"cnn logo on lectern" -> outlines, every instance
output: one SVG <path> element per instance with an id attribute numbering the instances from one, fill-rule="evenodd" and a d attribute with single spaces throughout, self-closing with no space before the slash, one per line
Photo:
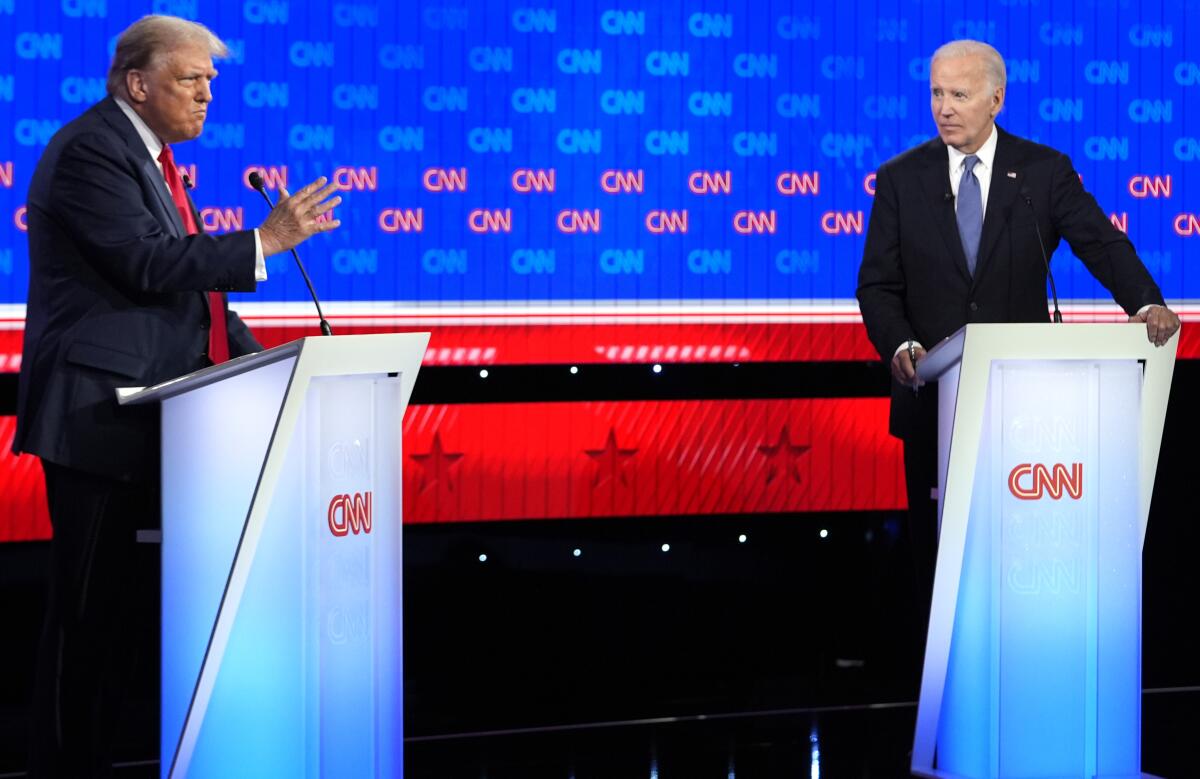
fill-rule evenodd
<path id="1" fill-rule="evenodd" d="M 1075 501 L 1082 497 L 1083 483 L 1083 463 L 1072 463 L 1069 470 L 1065 464 L 1058 463 L 1049 468 L 1043 464 L 1024 463 L 1013 468 L 1008 479 L 1008 485 L 1011 493 L 1017 498 L 1023 500 L 1037 500 L 1048 494 L 1053 500 L 1060 500 L 1065 494 Z"/>
<path id="2" fill-rule="evenodd" d="M 370 533 L 372 529 L 372 493 L 368 491 L 364 493 L 343 494 L 335 495 L 330 501 L 327 514 L 328 527 L 335 537 L 343 537 L 351 533 L 357 535 Z"/>

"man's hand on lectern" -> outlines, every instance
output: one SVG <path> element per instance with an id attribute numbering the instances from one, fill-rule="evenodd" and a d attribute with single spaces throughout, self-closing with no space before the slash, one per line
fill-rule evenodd
<path id="1" fill-rule="evenodd" d="M 1130 322 L 1146 322 L 1148 340 L 1158 346 L 1162 346 L 1178 331 L 1181 325 L 1180 317 L 1164 305 L 1152 305 L 1129 318 Z"/>
<path id="2" fill-rule="evenodd" d="M 892 375 L 901 385 L 915 388 L 925 384 L 916 376 L 916 370 L 907 348 L 902 348 L 894 354 L 890 367 Z M 913 350 L 918 363 L 924 358 L 926 351 L 922 346 L 915 345 Z"/>

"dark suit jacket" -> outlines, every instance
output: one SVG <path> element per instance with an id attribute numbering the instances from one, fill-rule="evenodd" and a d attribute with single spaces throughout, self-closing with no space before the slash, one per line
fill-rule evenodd
<path id="1" fill-rule="evenodd" d="M 885 362 L 890 362 L 898 346 L 912 338 L 929 349 L 969 322 L 1048 322 L 1047 275 L 1033 222 L 1036 218 L 1049 257 L 1063 238 L 1127 313 L 1133 314 L 1146 304 L 1163 304 L 1161 292 L 1138 257 L 1129 239 L 1117 229 L 1083 187 L 1067 155 L 1015 136 L 997 127 L 998 138 L 975 275 L 968 272 L 952 202 L 946 145 L 937 137 L 894 158 L 879 167 L 857 293 L 868 335 Z M 917 395 L 893 380 L 890 427 L 893 434 L 906 439 L 922 419 L 937 418 L 929 407 L 932 393 Z"/>
<path id="2" fill-rule="evenodd" d="M 130 121 L 110 97 L 62 128 L 48 144 L 33 175 L 27 202 L 30 280 L 13 452 L 30 452 L 58 464 L 125 480 L 157 478 L 159 421 L 157 408 L 119 407 L 113 394 L 117 386 L 148 386 L 206 366 L 209 316 L 205 291 L 254 291 L 255 247 L 253 232 L 243 231 L 221 236 L 187 235 L 162 176 Z M 225 309 L 232 357 L 261 349 L 237 315 Z"/>

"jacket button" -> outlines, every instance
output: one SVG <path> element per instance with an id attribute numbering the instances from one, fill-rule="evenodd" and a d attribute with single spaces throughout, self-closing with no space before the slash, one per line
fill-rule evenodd
<path id="1" fill-rule="evenodd" d="M 978 305 L 976 302 L 972 301 L 969 305 L 970 310 L 973 312 L 978 310 Z"/>

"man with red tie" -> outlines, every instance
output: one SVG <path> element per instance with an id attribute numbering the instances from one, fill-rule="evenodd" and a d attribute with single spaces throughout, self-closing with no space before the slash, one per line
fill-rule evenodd
<path id="1" fill-rule="evenodd" d="M 316 233 L 337 228 L 339 221 L 321 218 L 340 202 L 323 178 L 282 199 L 259 228 L 218 236 L 204 235 L 171 146 L 200 136 L 212 97 L 213 57 L 227 56 L 226 46 L 204 26 L 175 17 L 147 16 L 120 35 L 108 80 L 108 97 L 62 128 L 47 145 L 32 178 L 27 204 L 30 277 L 14 451 L 37 454 L 43 462 L 53 533 L 49 599 L 36 684 L 32 741 L 34 775 L 97 776 L 110 771 L 109 744 L 131 658 L 126 639 L 137 623 L 130 606 L 141 587 L 134 575 L 136 529 L 156 526 L 159 510 L 159 416 L 156 408 L 122 408 L 115 401 L 115 387 L 151 385 L 261 348 L 239 317 L 226 306 L 225 291 L 253 291 L 266 277 L 264 258 L 291 248 Z"/>

